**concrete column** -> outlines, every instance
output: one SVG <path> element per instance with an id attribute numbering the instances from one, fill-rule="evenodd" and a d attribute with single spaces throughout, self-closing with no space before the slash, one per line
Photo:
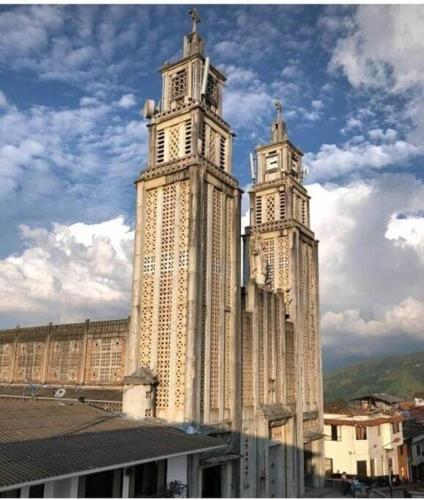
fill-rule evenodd
<path id="1" fill-rule="evenodd" d="M 20 498 L 29 498 L 29 491 L 30 487 L 29 486 L 25 486 L 21 488 L 20 493 Z"/>
<path id="2" fill-rule="evenodd" d="M 189 252 L 188 275 L 188 307 L 187 330 L 186 359 L 185 390 L 184 420 L 188 422 L 200 421 L 200 384 L 201 378 L 200 363 L 202 321 L 202 281 L 203 277 L 201 272 L 202 266 L 202 224 L 203 220 L 202 213 L 204 190 L 203 181 L 204 173 L 203 168 L 198 165 L 193 165 L 190 172 L 191 196 L 191 203 L 189 221 Z"/>
<path id="3" fill-rule="evenodd" d="M 135 372 L 138 366 L 139 352 L 140 309 L 141 303 L 141 292 L 143 280 L 144 240 L 144 234 L 145 230 L 144 223 L 144 197 L 145 195 L 144 182 L 138 182 L 136 186 L 136 223 L 134 245 L 133 267 L 131 312 L 129 332 L 127 348 L 126 375 L 130 375 Z"/>
<path id="4" fill-rule="evenodd" d="M 129 498 L 130 492 L 130 478 L 129 469 L 123 469 L 122 488 L 122 498 Z"/>

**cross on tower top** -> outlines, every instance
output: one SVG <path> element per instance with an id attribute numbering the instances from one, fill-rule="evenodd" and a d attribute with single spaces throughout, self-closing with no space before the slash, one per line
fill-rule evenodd
<path id="1" fill-rule="evenodd" d="M 201 22 L 201 21 L 200 17 L 196 8 L 193 8 L 189 10 L 189 14 L 190 14 L 192 21 L 192 32 L 197 32 L 197 24 Z"/>
<path id="2" fill-rule="evenodd" d="M 282 116 L 282 106 L 281 101 L 277 100 L 275 103 L 275 106 L 277 114 L 277 120 L 281 120 Z"/>

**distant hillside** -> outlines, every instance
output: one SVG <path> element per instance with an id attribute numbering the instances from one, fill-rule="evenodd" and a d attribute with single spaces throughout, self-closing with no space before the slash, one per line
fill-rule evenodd
<path id="1" fill-rule="evenodd" d="M 333 401 L 339 399 L 351 399 L 365 394 L 376 393 L 386 393 L 404 399 L 411 398 L 415 392 L 424 392 L 424 352 L 373 359 L 357 364 L 352 365 L 324 374 L 324 396 L 326 401 Z"/>

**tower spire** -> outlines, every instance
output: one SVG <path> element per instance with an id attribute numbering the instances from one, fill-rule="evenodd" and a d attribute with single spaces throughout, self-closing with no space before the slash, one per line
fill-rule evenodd
<path id="1" fill-rule="evenodd" d="M 186 35 L 185 35 L 184 39 L 183 52 L 183 57 L 186 57 L 197 54 L 203 55 L 204 43 L 197 30 L 198 29 L 198 25 L 201 21 L 197 8 L 191 8 L 188 12 L 191 17 L 192 21 L 192 31 Z"/>
<path id="2" fill-rule="evenodd" d="M 287 139 L 287 131 L 285 122 L 282 115 L 282 104 L 280 100 L 276 100 L 275 103 L 276 114 L 276 118 L 272 124 L 272 141 L 273 143 L 281 141 Z"/>
<path id="3" fill-rule="evenodd" d="M 192 33 L 197 32 L 197 24 L 201 22 L 201 21 L 200 17 L 196 8 L 193 8 L 188 11 L 189 15 L 190 14 L 192 21 Z"/>

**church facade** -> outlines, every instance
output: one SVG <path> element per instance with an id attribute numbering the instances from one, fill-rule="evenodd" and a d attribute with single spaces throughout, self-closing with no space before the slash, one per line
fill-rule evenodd
<path id="1" fill-rule="evenodd" d="M 159 419 L 171 425 L 183 426 L 187 433 L 199 433 L 218 438 L 226 447 L 189 456 L 187 460 L 187 480 L 190 496 L 274 497 L 302 497 L 306 486 L 320 486 L 323 467 L 323 416 L 319 320 L 318 244 L 309 226 L 309 197 L 303 185 L 302 152 L 290 142 L 280 108 L 272 125 L 269 144 L 259 146 L 251 156 L 250 224 L 241 236 L 241 189 L 232 172 L 232 130 L 222 117 L 222 99 L 225 76 L 204 56 L 204 43 L 197 30 L 198 19 L 194 13 L 193 31 L 184 37 L 182 59 L 162 66 L 162 97 L 158 106 L 148 100 L 145 107 L 149 133 L 148 165 L 136 181 L 136 219 L 130 319 L 113 321 L 14 329 L 0 332 L 0 396 L 34 391 L 49 400 L 49 389 L 61 388 L 95 406 L 141 419 Z"/>

